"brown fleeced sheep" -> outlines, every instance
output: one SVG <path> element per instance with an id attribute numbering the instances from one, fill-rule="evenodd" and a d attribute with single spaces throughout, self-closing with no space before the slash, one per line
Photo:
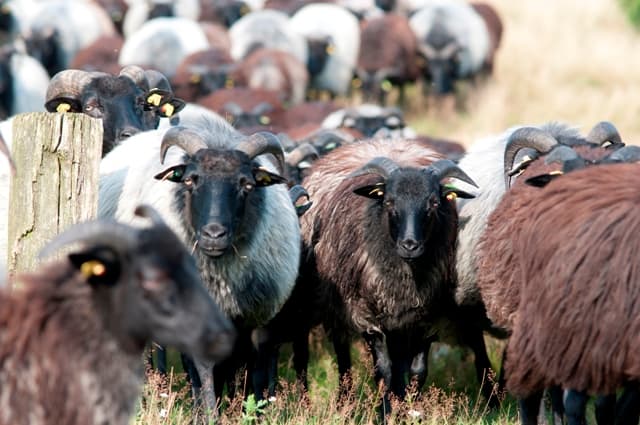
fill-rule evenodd
<path id="1" fill-rule="evenodd" d="M 576 171 L 550 182 L 545 188 L 529 195 L 532 201 L 527 207 L 528 224 L 520 229 L 513 247 L 514 255 L 521 270 L 522 290 L 512 335 L 507 347 L 506 376 L 508 390 L 518 397 L 525 398 L 552 385 L 572 390 L 582 402 L 571 401 L 574 405 L 566 408 L 571 423 L 584 423 L 584 405 L 588 394 L 613 394 L 624 385 L 635 382 L 635 391 L 640 377 L 640 355 L 637 350 L 640 331 L 640 269 L 637 258 L 640 241 L 637 236 L 640 231 L 640 195 L 637 188 L 640 183 L 640 165 L 636 164 L 599 165 Z M 637 402 L 635 411 L 621 423 L 638 423 Z M 626 415 L 623 409 L 615 415 Z"/>
<path id="2" fill-rule="evenodd" d="M 187 102 L 195 102 L 221 88 L 230 87 L 234 85 L 230 75 L 236 65 L 230 55 L 228 49 L 210 48 L 208 49 L 199 51 L 186 56 L 178 66 L 171 82 L 177 96 Z"/>
<path id="3" fill-rule="evenodd" d="M 122 67 L 118 64 L 118 59 L 119 53 L 125 40 L 119 35 L 108 35 L 99 38 L 88 46 L 77 52 L 70 64 L 69 68 L 74 69 L 78 69 L 90 72 L 97 71 L 117 75 Z"/>
<path id="4" fill-rule="evenodd" d="M 418 40 L 410 26 L 407 18 L 397 14 L 389 13 L 377 18 L 365 21 L 361 30 L 360 46 L 356 69 L 356 74 L 360 82 L 360 88 L 365 102 L 378 102 L 384 105 L 393 86 L 398 87 L 399 91 L 399 103 L 405 103 L 405 84 L 414 82 L 419 78 L 421 70 L 418 64 Z"/>
<path id="5" fill-rule="evenodd" d="M 181 242 L 149 207 L 140 207 L 135 213 L 152 218 L 153 226 L 136 228 L 111 221 L 97 221 L 76 225 L 59 236 L 43 250 L 48 253 L 70 244 L 81 244 L 61 259 L 42 266 L 38 271 L 17 276 L 13 282 L 19 285 L 12 290 L 4 289 L 0 294 L 0 425 L 38 424 L 128 424 L 134 412 L 142 385 L 143 371 L 142 355 L 145 345 L 152 340 L 213 359 L 222 359 L 231 352 L 235 333 L 230 322 L 214 303 L 201 283 L 195 262 Z"/>

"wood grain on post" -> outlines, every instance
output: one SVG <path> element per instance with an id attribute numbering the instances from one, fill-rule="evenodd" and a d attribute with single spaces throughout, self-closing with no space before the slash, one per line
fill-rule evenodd
<path id="1" fill-rule="evenodd" d="M 84 114 L 70 113 L 38 113 L 19 114 L 13 121 L 12 154 L 16 167 L 16 172 L 11 182 L 9 203 L 7 272 L 11 275 L 17 272 L 32 270 L 38 263 L 37 255 L 42 247 L 59 233 L 75 223 L 97 217 L 99 166 L 102 148 L 102 121 Z"/>

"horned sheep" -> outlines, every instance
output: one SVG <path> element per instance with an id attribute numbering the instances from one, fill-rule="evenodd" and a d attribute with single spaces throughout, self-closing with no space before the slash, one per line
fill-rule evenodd
<path id="1" fill-rule="evenodd" d="M 0 291 L 0 424 L 56 423 L 111 424 L 129 424 L 142 388 L 143 366 L 141 358 L 145 345 L 153 339 L 205 358 L 220 360 L 230 353 L 235 333 L 231 323 L 209 297 L 198 276 L 195 262 L 178 239 L 149 207 L 136 208 L 136 215 L 152 218 L 152 225 L 138 228 L 107 220 L 81 223 L 65 231 L 45 247 L 41 255 L 46 256 L 68 245 L 77 246 L 60 259 L 41 266 L 38 270 L 13 277 L 11 284 L 18 286 Z"/>
<path id="2" fill-rule="evenodd" d="M 115 217 L 126 222 L 131 218 L 133 202 L 148 202 L 156 207 L 185 244 L 193 248 L 203 281 L 213 297 L 239 330 L 238 350 L 232 357 L 233 363 L 247 359 L 242 347 L 255 347 L 254 386 L 257 398 L 261 398 L 266 385 L 267 360 L 270 356 L 271 342 L 261 329 L 277 313 L 291 293 L 297 275 L 300 255 L 300 235 L 297 214 L 286 187 L 284 178 L 278 175 L 284 171 L 284 155 L 278 139 L 270 133 L 259 133 L 249 137 L 242 135 L 223 120 L 204 119 L 188 128 L 176 127 L 143 133 L 128 139 L 102 160 L 99 199 L 99 215 Z M 215 398 L 221 381 L 216 377 L 216 392 L 213 385 L 213 364 L 195 358 L 207 408 L 216 409 Z M 269 153 L 277 157 L 277 166 L 265 155 Z"/>

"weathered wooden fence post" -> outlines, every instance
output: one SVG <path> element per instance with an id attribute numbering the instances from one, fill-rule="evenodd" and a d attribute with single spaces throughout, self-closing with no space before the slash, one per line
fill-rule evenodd
<path id="1" fill-rule="evenodd" d="M 16 173 L 11 182 L 9 202 L 7 271 L 10 275 L 23 271 L 32 270 L 38 262 L 37 255 L 40 249 L 56 235 L 74 223 L 95 217 L 97 212 L 99 165 L 102 147 L 102 121 L 84 114 L 38 113 L 19 114 L 13 121 L 12 154 L 16 167 Z"/>

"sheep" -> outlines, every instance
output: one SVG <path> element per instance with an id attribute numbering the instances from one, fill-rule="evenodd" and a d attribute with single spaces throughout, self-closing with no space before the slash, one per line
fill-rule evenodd
<path id="1" fill-rule="evenodd" d="M 232 81 L 239 86 L 244 86 L 254 89 L 262 89 L 282 93 L 284 102 L 288 105 L 297 105 L 304 101 L 309 78 L 306 66 L 297 59 L 292 54 L 275 49 L 265 48 L 259 48 L 245 57 L 232 72 Z"/>
<path id="2" fill-rule="evenodd" d="M 116 34 L 116 30 L 106 12 L 97 4 L 90 2 L 70 2 L 66 0 L 48 0 L 34 2 L 34 11 L 30 13 L 28 18 L 21 28 L 21 35 L 25 39 L 28 54 L 39 60 L 51 76 L 69 67 L 71 60 L 79 50 L 93 42 L 100 36 Z"/>
<path id="3" fill-rule="evenodd" d="M 159 17 L 177 17 L 194 21 L 198 19 L 200 15 L 200 4 L 199 0 L 181 0 L 177 1 L 161 0 L 136 0 L 130 2 L 128 9 L 123 21 L 122 32 L 124 37 L 128 38 L 133 34 L 146 22 Z"/>
<path id="4" fill-rule="evenodd" d="M 300 236 L 297 214 L 285 184 L 286 179 L 276 174 L 284 171 L 283 149 L 276 137 L 268 133 L 258 133 L 248 137 L 240 133 L 223 120 L 203 117 L 201 121 L 192 121 L 189 127 L 174 127 L 139 134 L 127 140 L 103 159 L 100 166 L 99 217 L 114 217 L 127 223 L 131 216 L 132 202 L 148 202 L 156 207 L 170 226 L 186 245 L 193 248 L 203 282 L 217 303 L 238 329 L 239 337 L 231 362 L 241 362 L 246 359 L 245 347 L 254 347 L 255 355 L 252 362 L 254 392 L 259 400 L 266 385 L 266 361 L 270 356 L 271 342 L 261 329 L 279 310 L 292 291 L 299 266 Z M 215 412 L 218 391 L 214 391 L 212 369 L 213 364 L 194 358 L 202 386 L 202 396 L 208 408 Z M 268 157 L 260 155 L 272 153 L 277 159 L 277 169 Z M 233 374 L 234 363 L 225 370 Z M 216 378 L 217 387 L 224 382 Z"/>
<path id="5" fill-rule="evenodd" d="M 320 91 L 327 91 L 333 96 L 339 95 L 343 96 L 348 94 L 357 60 L 360 43 L 360 27 L 357 19 L 348 10 L 341 6 L 329 3 L 313 3 L 303 7 L 292 16 L 290 21 L 292 30 L 304 37 L 309 44 L 309 54 L 305 62 L 310 75 L 310 88 Z"/>
<path id="6" fill-rule="evenodd" d="M 50 81 L 49 75 L 42 65 L 34 58 L 17 50 L 13 45 L 7 45 L 0 49 L 0 121 L 18 113 L 44 111 L 45 92 Z"/>
<path id="7" fill-rule="evenodd" d="M 235 87 L 228 89 L 220 89 L 199 100 L 199 104 L 208 108 L 224 117 L 236 128 L 246 134 L 254 131 L 267 130 L 274 132 L 278 132 L 284 124 L 285 109 L 280 94 L 272 91 L 259 89 L 252 89 L 245 87 Z"/>
<path id="8" fill-rule="evenodd" d="M 461 79 L 467 79 L 477 74 L 483 67 L 490 51 L 490 39 L 488 30 L 482 18 L 468 3 L 458 0 L 433 0 L 425 1 L 423 7 L 410 17 L 410 24 L 418 39 L 420 51 L 426 61 L 425 74 L 425 82 L 430 82 L 436 95 L 444 95 L 454 91 L 454 81 Z"/>
<path id="9" fill-rule="evenodd" d="M 127 0 L 93 0 L 102 7 L 110 18 L 113 23 L 116 30 L 119 35 L 123 35 L 123 23 L 125 15 L 128 11 L 129 6 Z"/>
<path id="10" fill-rule="evenodd" d="M 117 74 L 121 67 L 118 63 L 118 58 L 125 40 L 119 35 L 101 36 L 90 44 L 76 53 L 69 66 L 70 69 L 78 69 L 90 72 L 96 71 L 101 72 L 105 72 L 111 74 Z"/>
<path id="11" fill-rule="evenodd" d="M 370 346 L 374 358 L 376 382 L 383 381 L 386 390 L 402 396 L 404 392 L 404 374 L 406 363 L 427 350 L 429 337 L 435 332 L 434 323 L 450 314 L 449 308 L 454 309 L 453 294 L 455 283 L 455 250 L 457 227 L 457 215 L 453 199 L 457 196 L 473 196 L 441 181 L 449 177 L 476 184 L 450 160 L 441 160 L 438 154 L 415 143 L 399 140 L 375 139 L 342 146 L 316 161 L 311 173 L 302 183 L 316 205 L 300 218 L 305 253 L 300 274 L 310 280 L 309 285 L 318 287 L 322 294 L 320 306 L 331 306 L 324 324 L 339 340 L 344 328 L 361 334 Z M 341 375 L 346 372 L 350 362 L 347 348 L 345 356 L 338 353 L 338 363 Z M 385 396 L 384 409 L 390 408 Z"/>
<path id="12" fill-rule="evenodd" d="M 402 112 L 399 108 L 393 107 L 384 107 L 373 104 L 362 104 L 358 106 L 340 109 L 328 115 L 322 123 L 322 128 L 333 129 L 340 128 L 349 129 L 353 128 L 357 130 L 366 137 L 394 137 L 411 138 L 417 135 L 411 128 L 406 126 Z"/>
<path id="13" fill-rule="evenodd" d="M 203 30 L 211 48 L 215 48 L 230 52 L 231 46 L 231 41 L 228 32 L 227 28 L 220 25 L 212 22 L 208 22 L 200 21 L 200 26 L 202 30 Z"/>
<path id="14" fill-rule="evenodd" d="M 152 226 L 137 228 L 107 220 L 87 222 L 75 225 L 58 236 L 42 250 L 42 257 L 70 244 L 80 245 L 59 259 L 40 266 L 38 270 L 16 276 L 11 283 L 20 286 L 0 291 L 0 424 L 84 423 L 128 424 L 133 415 L 142 385 L 143 371 L 141 355 L 146 344 L 154 339 L 207 359 L 220 360 L 230 353 L 235 333 L 231 323 L 209 297 L 198 276 L 195 262 L 181 242 L 158 217 L 157 212 L 146 206 L 136 208 L 136 215 L 152 218 Z"/>
<path id="15" fill-rule="evenodd" d="M 163 73 L 167 78 L 172 79 L 180 62 L 188 55 L 199 50 L 204 50 L 209 47 L 209 43 L 203 30 L 198 23 L 186 18 L 168 17 L 159 17 L 146 22 L 136 31 L 127 37 L 120 53 L 118 61 L 121 66 L 132 65 L 156 69 Z"/>
<path id="16" fill-rule="evenodd" d="M 405 84 L 414 82 L 419 78 L 421 70 L 418 64 L 418 41 L 406 17 L 396 14 L 386 14 L 381 17 L 365 21 L 362 27 L 359 52 L 355 73 L 365 102 L 377 101 L 381 104 L 386 104 L 387 94 L 391 91 L 392 87 L 397 86 L 399 90 L 398 103 L 405 104 Z"/>
<path id="17" fill-rule="evenodd" d="M 427 147 L 441 154 L 448 159 L 450 159 L 455 162 L 459 162 L 466 152 L 465 146 L 459 142 L 452 140 L 437 138 L 425 135 L 417 135 L 409 139 L 425 145 Z"/>
<path id="18" fill-rule="evenodd" d="M 494 65 L 495 55 L 501 43 L 503 28 L 502 22 L 496 10 L 489 4 L 481 2 L 471 2 L 470 4 L 475 11 L 477 13 L 481 16 L 485 23 L 489 34 L 489 51 L 484 61 L 483 66 L 484 71 L 488 74 L 492 74 Z"/>
<path id="19" fill-rule="evenodd" d="M 265 47 L 277 49 L 290 53 L 303 63 L 307 64 L 308 50 L 305 38 L 293 30 L 288 16 L 282 12 L 271 10 L 257 10 L 244 16 L 233 24 L 229 29 L 229 34 L 231 41 L 231 55 L 234 60 L 239 61 L 254 50 L 260 47 Z"/>
<path id="20" fill-rule="evenodd" d="M 83 112 L 90 116 L 103 119 L 103 141 L 102 156 L 106 155 L 118 143 L 138 132 L 158 127 L 160 117 L 170 117 L 184 106 L 184 101 L 174 97 L 167 79 L 160 73 L 154 70 L 144 71 L 136 66 L 129 66 L 122 69 L 118 76 L 96 72 L 87 72 L 79 70 L 66 70 L 54 75 L 47 89 L 45 107 L 48 112 Z"/>
<path id="21" fill-rule="evenodd" d="M 252 8 L 247 2 L 240 0 L 210 0 L 208 1 L 201 1 L 201 10 L 199 20 L 202 21 L 212 22 L 223 26 L 229 28 L 243 16 L 251 12 Z"/>
<path id="22" fill-rule="evenodd" d="M 231 87 L 235 84 L 230 74 L 236 66 L 228 51 L 217 48 L 211 48 L 199 51 L 186 56 L 178 66 L 176 72 L 171 81 L 177 96 L 188 102 L 196 102 L 200 99 L 219 89 L 226 87 Z"/>
<path id="23" fill-rule="evenodd" d="M 507 389 L 521 400 L 521 406 L 531 404 L 536 407 L 530 413 L 521 409 L 524 424 L 535 418 L 540 391 L 554 384 L 572 390 L 564 397 L 569 424 L 585 424 L 584 411 L 587 394 L 614 394 L 623 386 L 637 397 L 637 383 L 640 378 L 640 362 L 636 356 L 635 331 L 637 324 L 636 266 L 633 246 L 637 244 L 635 235 L 640 223 L 635 212 L 640 201 L 634 187 L 638 180 L 638 164 L 595 165 L 551 181 L 542 189 L 529 194 L 531 201 L 526 210 L 529 217 L 528 225 L 513 236 L 514 259 L 522 272 L 520 278 L 523 282 L 512 334 L 507 347 L 506 363 Z M 623 411 L 616 412 L 616 423 L 638 423 L 638 412 L 636 404 L 631 413 Z M 598 417 L 598 423 L 613 423 L 613 417 L 603 422 Z"/>

